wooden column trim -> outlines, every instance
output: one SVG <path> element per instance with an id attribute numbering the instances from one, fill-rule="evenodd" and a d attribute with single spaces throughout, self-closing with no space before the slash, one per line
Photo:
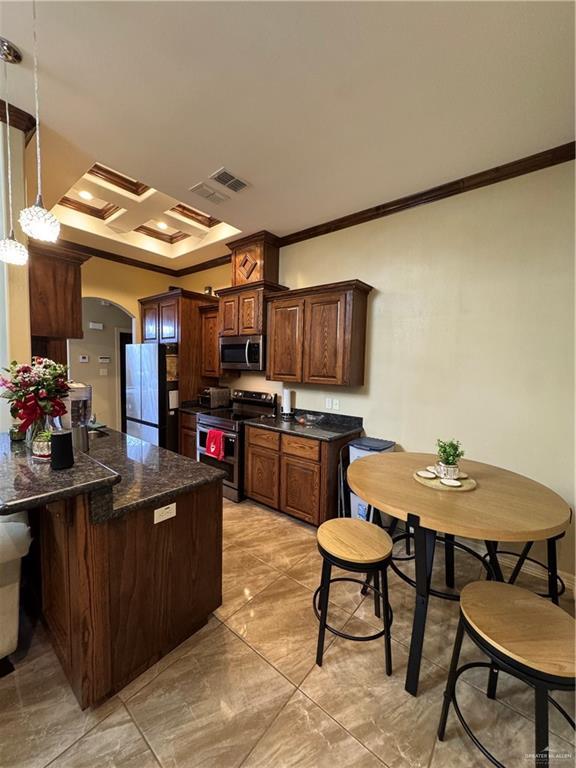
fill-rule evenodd
<path id="1" fill-rule="evenodd" d="M 27 144 L 35 133 L 36 125 L 35 118 L 31 115 L 15 106 L 9 103 L 8 106 L 9 111 L 10 127 L 22 131 L 25 135 L 25 143 Z M 0 122 L 6 123 L 6 101 L 0 98 Z"/>

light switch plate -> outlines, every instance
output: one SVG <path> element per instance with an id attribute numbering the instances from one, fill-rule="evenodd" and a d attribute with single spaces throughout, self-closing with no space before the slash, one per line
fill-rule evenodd
<path id="1" fill-rule="evenodd" d="M 176 516 L 176 503 L 174 502 L 172 503 L 161 507 L 154 510 L 154 524 L 159 523 Z"/>
<path id="2" fill-rule="evenodd" d="M 332 398 L 327 398 L 329 397 L 325 398 L 325 406 L 328 410 L 332 409 Z"/>
<path id="3" fill-rule="evenodd" d="M 85 354 L 81 354 L 78 359 L 80 363 L 88 363 L 89 361 L 89 356 Z"/>
<path id="4" fill-rule="evenodd" d="M 99 371 L 99 375 L 102 376 L 108 376 L 108 368 L 100 368 Z"/>
<path id="5" fill-rule="evenodd" d="M 332 404 L 332 408 L 335 410 L 339 410 L 339 399 L 333 399 Z"/>

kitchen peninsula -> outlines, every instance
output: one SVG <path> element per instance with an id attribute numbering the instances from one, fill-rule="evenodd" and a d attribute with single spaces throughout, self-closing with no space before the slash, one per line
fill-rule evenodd
<path id="1" fill-rule="evenodd" d="M 0 516 L 27 509 L 30 513 L 32 528 L 39 542 L 42 615 L 53 645 L 82 709 L 116 692 L 201 627 L 221 602 L 222 564 L 222 472 L 124 434 L 109 430 L 91 438 L 90 455 L 78 453 L 73 467 L 59 472 L 32 460 L 20 443 L 10 443 L 8 435 L 0 434 Z"/>

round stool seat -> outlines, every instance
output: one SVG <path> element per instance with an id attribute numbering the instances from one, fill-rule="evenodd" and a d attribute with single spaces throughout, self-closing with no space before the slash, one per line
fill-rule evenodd
<path id="1" fill-rule="evenodd" d="M 393 541 L 387 533 L 376 525 L 361 520 L 349 518 L 335 518 L 325 522 L 317 529 L 317 543 L 326 552 L 337 559 L 360 565 L 368 565 L 380 562 L 386 559 L 391 555 L 393 547 Z"/>
<path id="2" fill-rule="evenodd" d="M 575 663 L 575 620 L 561 608 L 541 597 L 520 587 L 499 582 L 487 581 L 470 583 L 461 591 L 460 604 L 462 613 L 469 624 L 480 636 L 498 651 L 531 669 L 552 676 L 574 678 L 576 674 Z"/>

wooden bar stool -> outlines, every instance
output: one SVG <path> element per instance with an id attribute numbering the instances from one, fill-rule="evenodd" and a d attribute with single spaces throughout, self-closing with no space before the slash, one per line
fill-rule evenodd
<path id="1" fill-rule="evenodd" d="M 450 704 L 454 705 L 456 714 L 467 734 L 490 762 L 502 768 L 502 764 L 491 754 L 472 731 L 465 719 L 457 703 L 455 688 L 458 677 L 468 669 L 481 667 L 490 669 L 487 696 L 495 699 L 496 692 L 497 670 L 503 670 L 533 687 L 535 692 L 535 763 L 539 768 L 549 766 L 548 702 L 552 703 L 574 728 L 574 722 L 548 693 L 554 690 L 574 690 L 576 674 L 575 655 L 575 621 L 570 615 L 556 605 L 529 591 L 512 585 L 492 581 L 470 583 L 462 590 L 460 602 L 460 616 L 437 737 L 443 741 Z M 490 659 L 489 663 L 478 662 L 466 664 L 458 669 L 458 663 L 464 631 Z"/>
<path id="2" fill-rule="evenodd" d="M 384 637 L 386 674 L 392 675 L 391 640 L 390 628 L 392 621 L 392 612 L 389 604 L 387 574 L 387 568 L 391 560 L 393 541 L 386 531 L 368 522 L 350 518 L 336 518 L 325 522 L 317 530 L 317 545 L 323 560 L 321 583 L 314 595 L 313 606 L 316 615 L 319 620 L 319 630 L 316 663 L 322 667 L 325 633 L 326 629 L 342 638 L 358 641 L 368 641 Z M 383 629 L 379 632 L 366 636 L 354 636 L 331 627 L 327 622 L 330 585 L 339 581 L 356 583 L 373 591 L 375 614 L 383 619 Z M 331 577 L 332 566 L 363 575 L 367 574 L 372 583 L 368 583 L 368 578 Z"/>

